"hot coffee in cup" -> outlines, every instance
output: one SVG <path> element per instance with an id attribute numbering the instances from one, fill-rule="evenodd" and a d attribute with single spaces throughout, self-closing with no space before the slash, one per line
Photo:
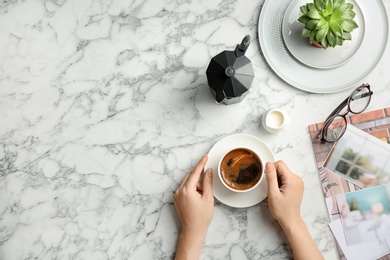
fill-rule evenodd
<path id="1" fill-rule="evenodd" d="M 223 184 L 229 189 L 238 192 L 245 192 L 254 189 L 260 182 L 263 176 L 263 166 L 261 160 L 257 154 L 251 150 L 246 148 L 238 148 L 230 151 L 223 156 L 219 164 L 218 169 L 219 176 Z"/>

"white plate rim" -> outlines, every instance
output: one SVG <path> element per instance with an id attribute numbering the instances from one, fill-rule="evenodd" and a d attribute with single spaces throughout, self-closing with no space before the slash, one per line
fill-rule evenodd
<path id="1" fill-rule="evenodd" d="M 379 62 L 385 50 L 388 39 L 388 18 L 385 6 L 381 0 L 366 1 L 364 0 L 355 0 L 359 5 L 365 17 L 366 25 L 366 30 L 362 45 L 352 58 L 344 64 L 332 69 L 317 69 L 309 67 L 303 64 L 290 55 L 284 44 L 281 30 L 284 13 L 290 2 L 285 0 L 266 0 L 262 7 L 259 18 L 258 27 L 258 38 L 262 52 L 268 64 L 275 73 L 283 80 L 292 86 L 299 89 L 313 93 L 334 93 L 348 89 L 362 83 L 363 79 L 374 69 Z M 373 29 L 370 28 L 378 21 L 367 21 L 371 19 L 381 20 L 380 25 Z M 266 33 L 272 33 L 272 37 L 267 37 Z M 277 52 L 276 55 L 270 54 L 270 52 Z M 269 45 L 267 41 L 273 41 Z M 275 11 L 271 9 L 280 8 Z M 293 70 L 287 74 L 289 69 Z M 277 61 L 278 57 L 281 61 Z"/>
<path id="2" fill-rule="evenodd" d="M 253 150 L 260 155 L 264 164 L 269 161 L 274 162 L 275 160 L 274 155 L 266 143 L 259 138 L 252 135 L 240 133 L 227 136 L 223 138 L 213 145 L 208 154 L 208 160 L 205 166 L 205 170 L 209 168 L 213 168 L 213 183 L 214 197 L 222 203 L 228 206 L 236 208 L 247 208 L 258 204 L 267 197 L 268 189 L 267 181 L 265 175 L 262 179 L 260 185 L 256 188 L 250 191 L 242 193 L 238 193 L 228 190 L 221 182 L 218 176 L 218 164 L 222 156 L 227 152 L 232 149 L 240 147 L 246 147 Z"/>

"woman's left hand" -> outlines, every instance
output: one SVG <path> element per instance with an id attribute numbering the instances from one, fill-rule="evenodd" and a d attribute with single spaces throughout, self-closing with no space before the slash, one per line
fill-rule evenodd
<path id="1" fill-rule="evenodd" d="M 208 158 L 206 154 L 193 169 L 186 175 L 181 184 L 175 193 L 174 198 L 174 204 L 179 217 L 182 223 L 183 231 L 188 232 L 195 232 L 199 233 L 202 232 L 206 233 L 213 216 L 214 205 L 213 186 L 213 173 L 212 169 L 208 169 L 204 174 L 202 183 L 198 182 Z"/>
<path id="2" fill-rule="evenodd" d="M 203 182 L 199 182 L 203 170 L 208 158 L 206 154 L 200 161 L 185 177 L 174 195 L 174 204 L 178 215 L 182 224 L 182 231 L 180 235 L 179 242 L 176 254 L 176 259 L 199 259 L 201 248 L 213 216 L 214 207 L 213 186 L 213 173 L 212 169 L 208 169 L 204 174 L 203 178 Z"/>

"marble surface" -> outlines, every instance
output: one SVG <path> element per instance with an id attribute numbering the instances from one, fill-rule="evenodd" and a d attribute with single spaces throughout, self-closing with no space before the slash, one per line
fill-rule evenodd
<path id="1" fill-rule="evenodd" d="M 218 140 L 234 133 L 247 133 L 260 138 L 268 144 L 277 159 L 285 160 L 292 170 L 303 178 L 305 186 L 302 214 L 313 237 L 326 259 L 338 259 L 321 190 L 310 142 L 306 132 L 308 124 L 321 121 L 349 94 L 350 90 L 329 94 L 315 94 L 304 92 L 285 83 L 268 66 L 258 42 L 257 22 L 264 0 L 161 1 L 145 0 L 80 1 L 62 0 L 44 1 L 30 0 L 26 1 L 1 1 L 0 6 L 0 259 L 172 259 L 175 252 L 180 226 L 172 201 L 173 194 L 183 177 Z M 292 255 L 283 232 L 271 215 L 266 200 L 258 205 L 240 210 L 216 202 L 214 216 L 202 252 L 202 259 L 290 259 Z M 253 38 L 246 54 L 251 60 L 256 75 L 250 92 L 242 102 L 229 106 L 216 104 L 208 89 L 205 72 L 211 58 L 224 49 L 233 50 L 246 33 Z M 388 47 L 383 58 L 365 80 L 371 84 L 374 94 L 368 111 L 390 105 L 390 56 Z M 261 126 L 261 117 L 269 108 L 283 108 L 291 121 L 282 131 L 276 134 L 267 133 Z M 388 11 L 390 2 L 384 1 Z"/>

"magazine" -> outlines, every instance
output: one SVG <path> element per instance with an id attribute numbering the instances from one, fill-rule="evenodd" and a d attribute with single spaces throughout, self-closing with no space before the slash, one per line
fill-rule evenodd
<path id="1" fill-rule="evenodd" d="M 319 133 L 322 128 L 323 122 L 308 125 L 308 132 L 312 143 L 315 160 L 317 164 L 318 172 L 323 192 L 325 198 L 329 198 L 333 202 L 326 202 L 332 205 L 329 214 L 331 215 L 339 213 L 335 198 L 336 194 L 341 194 L 362 189 L 362 186 L 349 181 L 345 178 L 341 177 L 342 176 L 327 169 L 324 166 L 334 145 L 333 143 L 326 143 L 322 144 L 318 137 Z M 353 128 L 353 126 L 375 137 L 385 143 L 390 144 L 390 107 L 388 108 L 382 109 L 355 115 L 347 116 L 348 128 Z"/>
<path id="2" fill-rule="evenodd" d="M 338 160 L 336 154 L 332 157 L 332 153 L 336 153 L 337 144 L 327 143 L 322 143 L 318 137 L 323 126 L 324 122 L 308 125 L 308 133 L 312 142 L 313 150 L 323 193 L 328 210 L 329 216 L 331 222 L 329 225 L 338 243 L 340 258 L 353 257 L 352 252 L 358 252 L 353 248 L 360 245 L 359 244 L 351 246 L 346 243 L 343 228 L 337 223 L 341 223 L 340 211 L 336 199 L 337 195 L 361 190 L 366 187 L 370 187 L 384 183 L 389 183 L 388 164 L 382 167 L 379 174 L 377 170 L 374 177 L 368 174 L 371 172 L 361 168 L 363 161 L 355 162 L 352 166 L 358 164 L 356 170 L 346 171 L 348 167 L 345 161 L 340 163 L 339 167 L 337 167 L 341 157 L 343 159 L 343 150 L 339 155 Z M 347 132 L 351 133 L 355 132 L 359 129 L 383 142 L 378 146 L 389 146 L 390 142 L 390 107 L 381 109 L 354 115 L 346 116 L 347 122 Z M 389 256 L 390 250 L 390 238 L 378 238 L 380 239 L 370 242 L 361 243 L 360 246 L 365 248 L 367 253 L 362 259 L 377 259 L 381 256 Z M 358 154 L 365 155 L 363 151 L 359 150 Z M 374 166 L 373 159 L 368 159 Z M 376 157 L 376 152 L 370 154 Z M 344 156 L 348 158 L 348 151 Z M 344 234 L 341 239 L 340 233 Z M 382 153 L 386 156 L 386 151 Z M 333 160 L 334 167 L 331 166 Z M 380 251 L 376 250 L 378 248 L 382 249 Z M 366 142 L 372 143 L 370 140 Z M 373 250 L 366 250 L 370 248 Z"/>

